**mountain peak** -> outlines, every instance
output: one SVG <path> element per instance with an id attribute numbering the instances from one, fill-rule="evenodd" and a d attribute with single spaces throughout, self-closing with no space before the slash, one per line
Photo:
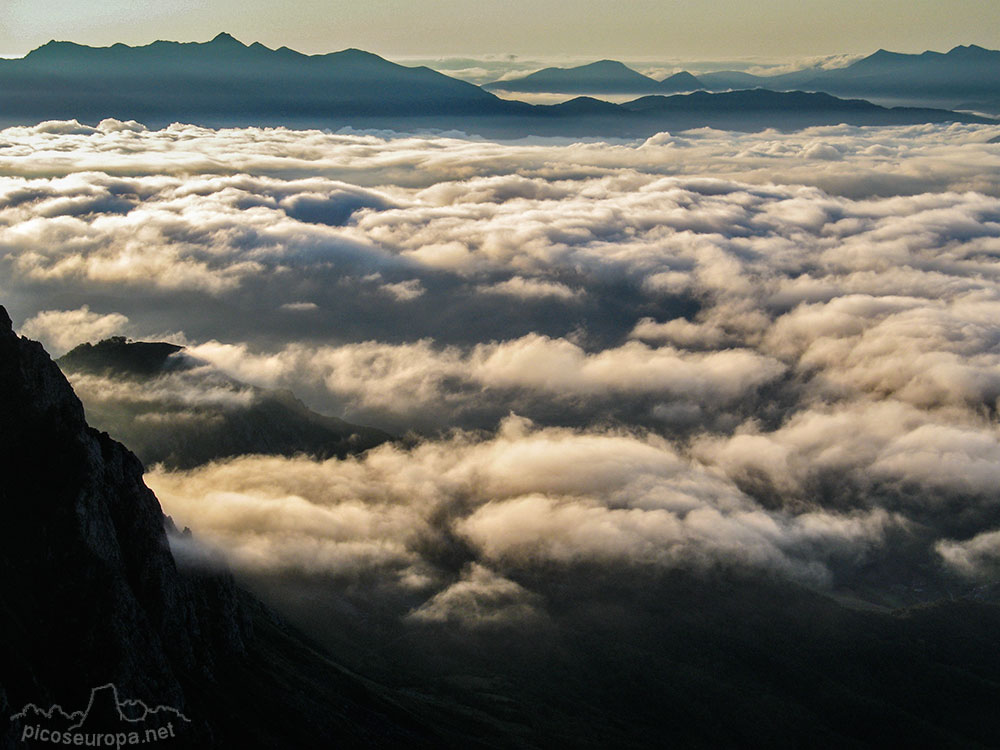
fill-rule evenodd
<path id="1" fill-rule="evenodd" d="M 675 92 L 690 91 L 703 88 L 703 84 L 697 77 L 686 71 L 680 71 L 663 79 L 660 82 L 661 89 L 665 92 Z"/>
<path id="2" fill-rule="evenodd" d="M 997 56 L 999 52 L 992 50 L 974 44 L 968 45 L 960 45 L 953 48 L 945 54 L 946 57 L 972 59 L 989 59 Z"/>
<path id="3" fill-rule="evenodd" d="M 371 60 L 378 60 L 383 61 L 385 59 L 376 54 L 362 49 L 350 47 L 332 54 L 344 59 Z"/>
<path id="4" fill-rule="evenodd" d="M 490 83 L 485 88 L 503 89 L 512 91 L 593 94 L 626 92 L 631 93 L 644 93 L 658 90 L 659 82 L 636 71 L 619 61 L 606 59 L 570 68 L 548 67 L 520 78 Z"/>
<path id="5" fill-rule="evenodd" d="M 912 56 L 902 53 L 895 52 L 880 48 L 875 52 L 855 62 L 846 69 L 871 70 L 880 68 L 886 66 L 896 66 L 907 61 Z M 816 70 L 821 75 L 824 71 Z"/>
<path id="6" fill-rule="evenodd" d="M 605 59 L 597 61 L 580 67 L 584 68 L 597 69 L 619 70 L 626 69 L 631 70 L 623 63 L 619 61 L 608 59 Z"/>
<path id="7" fill-rule="evenodd" d="M 77 51 L 85 49 L 85 46 L 73 42 L 56 40 L 53 39 L 29 52 L 25 58 L 51 58 L 63 55 L 73 54 Z"/>
<path id="8" fill-rule="evenodd" d="M 187 369 L 192 364 L 172 357 L 183 350 L 183 346 L 162 342 L 139 342 L 129 341 L 122 337 L 113 337 L 100 341 L 96 344 L 84 343 L 74 348 L 57 361 L 61 368 L 72 370 L 99 373 L 112 372 L 121 374 L 144 375 L 149 376 L 161 373 L 167 369 Z"/>
<path id="9" fill-rule="evenodd" d="M 209 44 L 221 46 L 245 48 L 247 46 L 227 32 L 219 32 L 209 43 Z"/>
<path id="10" fill-rule="evenodd" d="M 890 51 L 884 48 L 879 48 L 876 52 L 872 53 L 867 59 L 873 60 L 894 59 L 901 56 L 901 53 Z"/>

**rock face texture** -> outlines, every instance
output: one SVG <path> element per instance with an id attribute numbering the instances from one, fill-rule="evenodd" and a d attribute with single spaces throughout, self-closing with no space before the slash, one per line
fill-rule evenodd
<path id="1" fill-rule="evenodd" d="M 0 306 L 0 748 L 22 747 L 23 721 L 7 719 L 29 704 L 45 709 L 57 703 L 67 713 L 86 710 L 92 689 L 113 683 L 120 698 L 173 708 L 191 719 L 175 737 L 162 740 L 178 747 L 366 747 L 440 744 L 381 688 L 367 683 L 331 662 L 235 585 L 227 571 L 184 568 L 173 557 L 167 535 L 174 528 L 142 480 L 143 466 L 125 447 L 87 425 L 80 400 L 40 344 L 16 336 L 6 311 Z"/>

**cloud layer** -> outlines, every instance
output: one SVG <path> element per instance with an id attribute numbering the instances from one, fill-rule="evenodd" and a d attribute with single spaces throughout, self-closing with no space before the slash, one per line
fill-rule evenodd
<path id="1" fill-rule="evenodd" d="M 884 541 L 886 530 L 904 525 L 904 520 L 877 508 L 832 514 L 818 508 L 800 513 L 764 509 L 723 474 L 681 455 L 667 441 L 654 435 L 535 427 L 521 417 L 508 417 L 490 438 L 462 432 L 409 449 L 385 445 L 353 460 L 319 462 L 304 458 L 246 457 L 185 472 L 152 471 L 146 478 L 169 513 L 230 554 L 240 568 L 271 573 L 304 571 L 350 581 L 378 574 L 383 581 L 428 597 L 411 615 L 418 620 L 472 619 L 495 624 L 498 619 L 541 616 L 530 592 L 504 576 L 540 565 L 562 567 L 598 563 L 614 568 L 650 569 L 679 567 L 695 571 L 735 565 L 773 572 L 815 585 L 830 584 L 834 567 L 858 565 Z M 447 560 L 441 556 L 443 548 L 454 552 Z"/>
<path id="2" fill-rule="evenodd" d="M 412 436 L 346 462 L 249 456 L 179 474 L 156 469 L 149 476 L 165 507 L 247 570 L 375 580 L 405 599 L 408 622 L 543 623 L 547 614 L 529 579 L 539 571 L 596 565 L 615 570 L 747 568 L 820 587 L 920 584 L 980 580 L 994 570 L 1000 514 L 995 495 L 1000 459 L 1000 148 L 995 127 L 828 128 L 743 135 L 706 130 L 660 135 L 641 143 L 491 142 L 444 135 L 145 127 L 108 120 L 95 127 L 63 122 L 0 131 L 0 261 L 5 295 L 23 330 L 58 350 L 115 333 L 152 338 L 173 330 L 203 366 L 165 377 L 148 392 L 183 414 L 185 403 L 216 403 L 223 378 L 292 390 L 315 408 Z M 83 398 L 104 404 L 142 397 L 104 378 L 78 379 Z"/>

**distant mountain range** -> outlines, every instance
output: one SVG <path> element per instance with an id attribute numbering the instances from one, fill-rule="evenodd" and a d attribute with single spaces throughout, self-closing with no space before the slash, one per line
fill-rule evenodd
<path id="1" fill-rule="evenodd" d="M 566 69 L 548 68 L 521 78 L 487 84 L 486 89 L 516 92 L 617 95 L 667 93 L 698 90 L 717 91 L 760 88 L 783 91 L 801 90 L 848 96 L 999 111 L 1000 93 L 1000 52 L 971 45 L 957 47 L 946 53 L 928 51 L 921 54 L 905 54 L 880 50 L 843 68 L 829 69 L 814 67 L 772 76 L 759 76 L 737 71 L 723 71 L 693 75 L 687 72 L 678 73 L 661 81 L 645 76 L 619 62 L 608 60 Z"/>
<path id="2" fill-rule="evenodd" d="M 700 76 L 702 82 L 708 90 L 755 86 L 784 90 L 797 89 L 828 92 L 833 95 L 940 103 L 951 107 L 1000 98 L 1000 52 L 972 45 L 956 47 L 946 53 L 928 51 L 921 54 L 905 54 L 880 50 L 844 68 L 828 69 L 808 69 L 776 76 L 746 78 L 746 74 L 713 73 Z"/>
<path id="3" fill-rule="evenodd" d="M 333 112 L 344 115 L 487 114 L 509 110 L 509 106 L 477 87 L 423 67 L 408 68 L 353 48 L 325 55 L 305 55 L 284 47 L 274 50 L 257 43 L 247 46 L 224 32 L 207 43 L 156 42 L 139 48 L 121 44 L 100 48 L 52 40 L 20 59 L 0 61 L 0 92 L 4 113 L 38 117 L 77 117 L 91 120 L 103 117 L 138 117 L 160 121 L 189 117 L 234 117 L 273 113 L 288 117 L 324 115 Z"/>
<path id="4" fill-rule="evenodd" d="M 178 121 L 209 126 L 258 126 L 387 128 L 396 130 L 453 129 L 494 137 L 537 135 L 646 137 L 660 131 L 706 126 L 740 130 L 799 127 L 844 123 L 861 125 L 906 124 L 947 121 L 992 122 L 969 115 L 934 109 L 888 109 L 830 98 L 807 99 L 796 93 L 781 101 L 770 92 L 752 92 L 713 100 L 682 98 L 669 102 L 638 101 L 619 106 L 585 100 L 558 106 L 536 106 L 500 98 L 486 90 L 423 67 L 405 67 L 355 48 L 325 55 L 305 55 L 287 48 L 271 49 L 257 43 L 248 46 L 224 33 L 205 43 L 156 42 L 139 48 L 118 44 L 100 49 L 68 42 L 49 42 L 20 59 L 0 60 L 0 124 L 31 124 L 50 119 L 73 119 L 95 123 L 105 118 L 133 119 L 155 128 Z M 657 96 L 702 85 L 728 89 L 717 73 L 711 84 L 683 73 L 658 82 L 609 60 L 569 71 L 546 70 L 529 77 L 538 91 L 550 84 L 565 90 L 600 87 L 602 94 L 613 93 L 617 87 Z"/>
<path id="5" fill-rule="evenodd" d="M 207 364 L 187 355 L 183 347 L 161 342 L 133 342 L 117 337 L 96 343 L 79 345 L 56 362 L 71 379 L 82 380 L 80 392 L 92 425 L 127 443 L 147 466 L 161 462 L 169 468 L 189 468 L 221 458 L 246 454 L 292 455 L 305 454 L 324 459 L 359 453 L 393 439 L 387 432 L 312 412 L 289 391 L 256 388 L 227 377 Z"/>
<path id="6" fill-rule="evenodd" d="M 528 93 L 595 94 L 658 94 L 694 91 L 704 87 L 696 77 L 686 72 L 677 73 L 662 80 L 657 80 L 639 73 L 620 62 L 609 60 L 601 61 L 568 69 L 549 67 L 521 78 L 485 84 L 485 89 Z"/>
<path id="7" fill-rule="evenodd" d="M 931 108 L 883 107 L 861 99 L 842 99 L 823 93 L 808 93 L 799 91 L 781 92 L 762 89 L 713 93 L 701 91 L 673 96 L 650 95 L 617 105 L 589 97 L 581 97 L 550 107 L 550 111 L 572 113 L 588 122 L 599 123 L 603 120 L 605 132 L 617 125 L 622 133 L 653 129 L 676 131 L 707 126 L 718 129 L 754 131 L 770 127 L 791 130 L 814 126 L 846 123 L 856 125 L 900 125 L 937 122 L 996 122 L 990 119 Z"/>

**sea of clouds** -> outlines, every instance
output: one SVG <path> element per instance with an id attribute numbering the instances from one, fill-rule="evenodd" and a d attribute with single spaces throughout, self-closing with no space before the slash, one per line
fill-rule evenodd
<path id="1" fill-rule="evenodd" d="M 461 136 L 250 129 L 216 131 L 178 124 L 159 131 L 108 119 L 96 127 L 61 121 L 0 131 L 0 295 L 21 330 L 59 355 L 76 344 L 118 334 L 178 342 L 211 367 L 164 376 L 155 394 L 184 403 L 235 398 L 219 388 L 220 374 L 254 386 L 290 388 L 314 409 L 410 436 L 346 461 L 249 455 L 179 473 L 152 466 L 146 478 L 168 512 L 243 571 L 319 575 L 342 581 L 374 581 L 400 596 L 399 618 L 468 625 L 542 622 L 547 612 L 531 576 L 596 564 L 621 571 L 739 567 L 823 589 L 976 585 L 995 576 L 1000 559 L 1000 148 L 994 126 L 837 127 L 747 134 L 702 130 L 613 143 L 533 139 L 500 144 Z M 80 377 L 85 402 L 144 397 L 106 378 Z"/>

